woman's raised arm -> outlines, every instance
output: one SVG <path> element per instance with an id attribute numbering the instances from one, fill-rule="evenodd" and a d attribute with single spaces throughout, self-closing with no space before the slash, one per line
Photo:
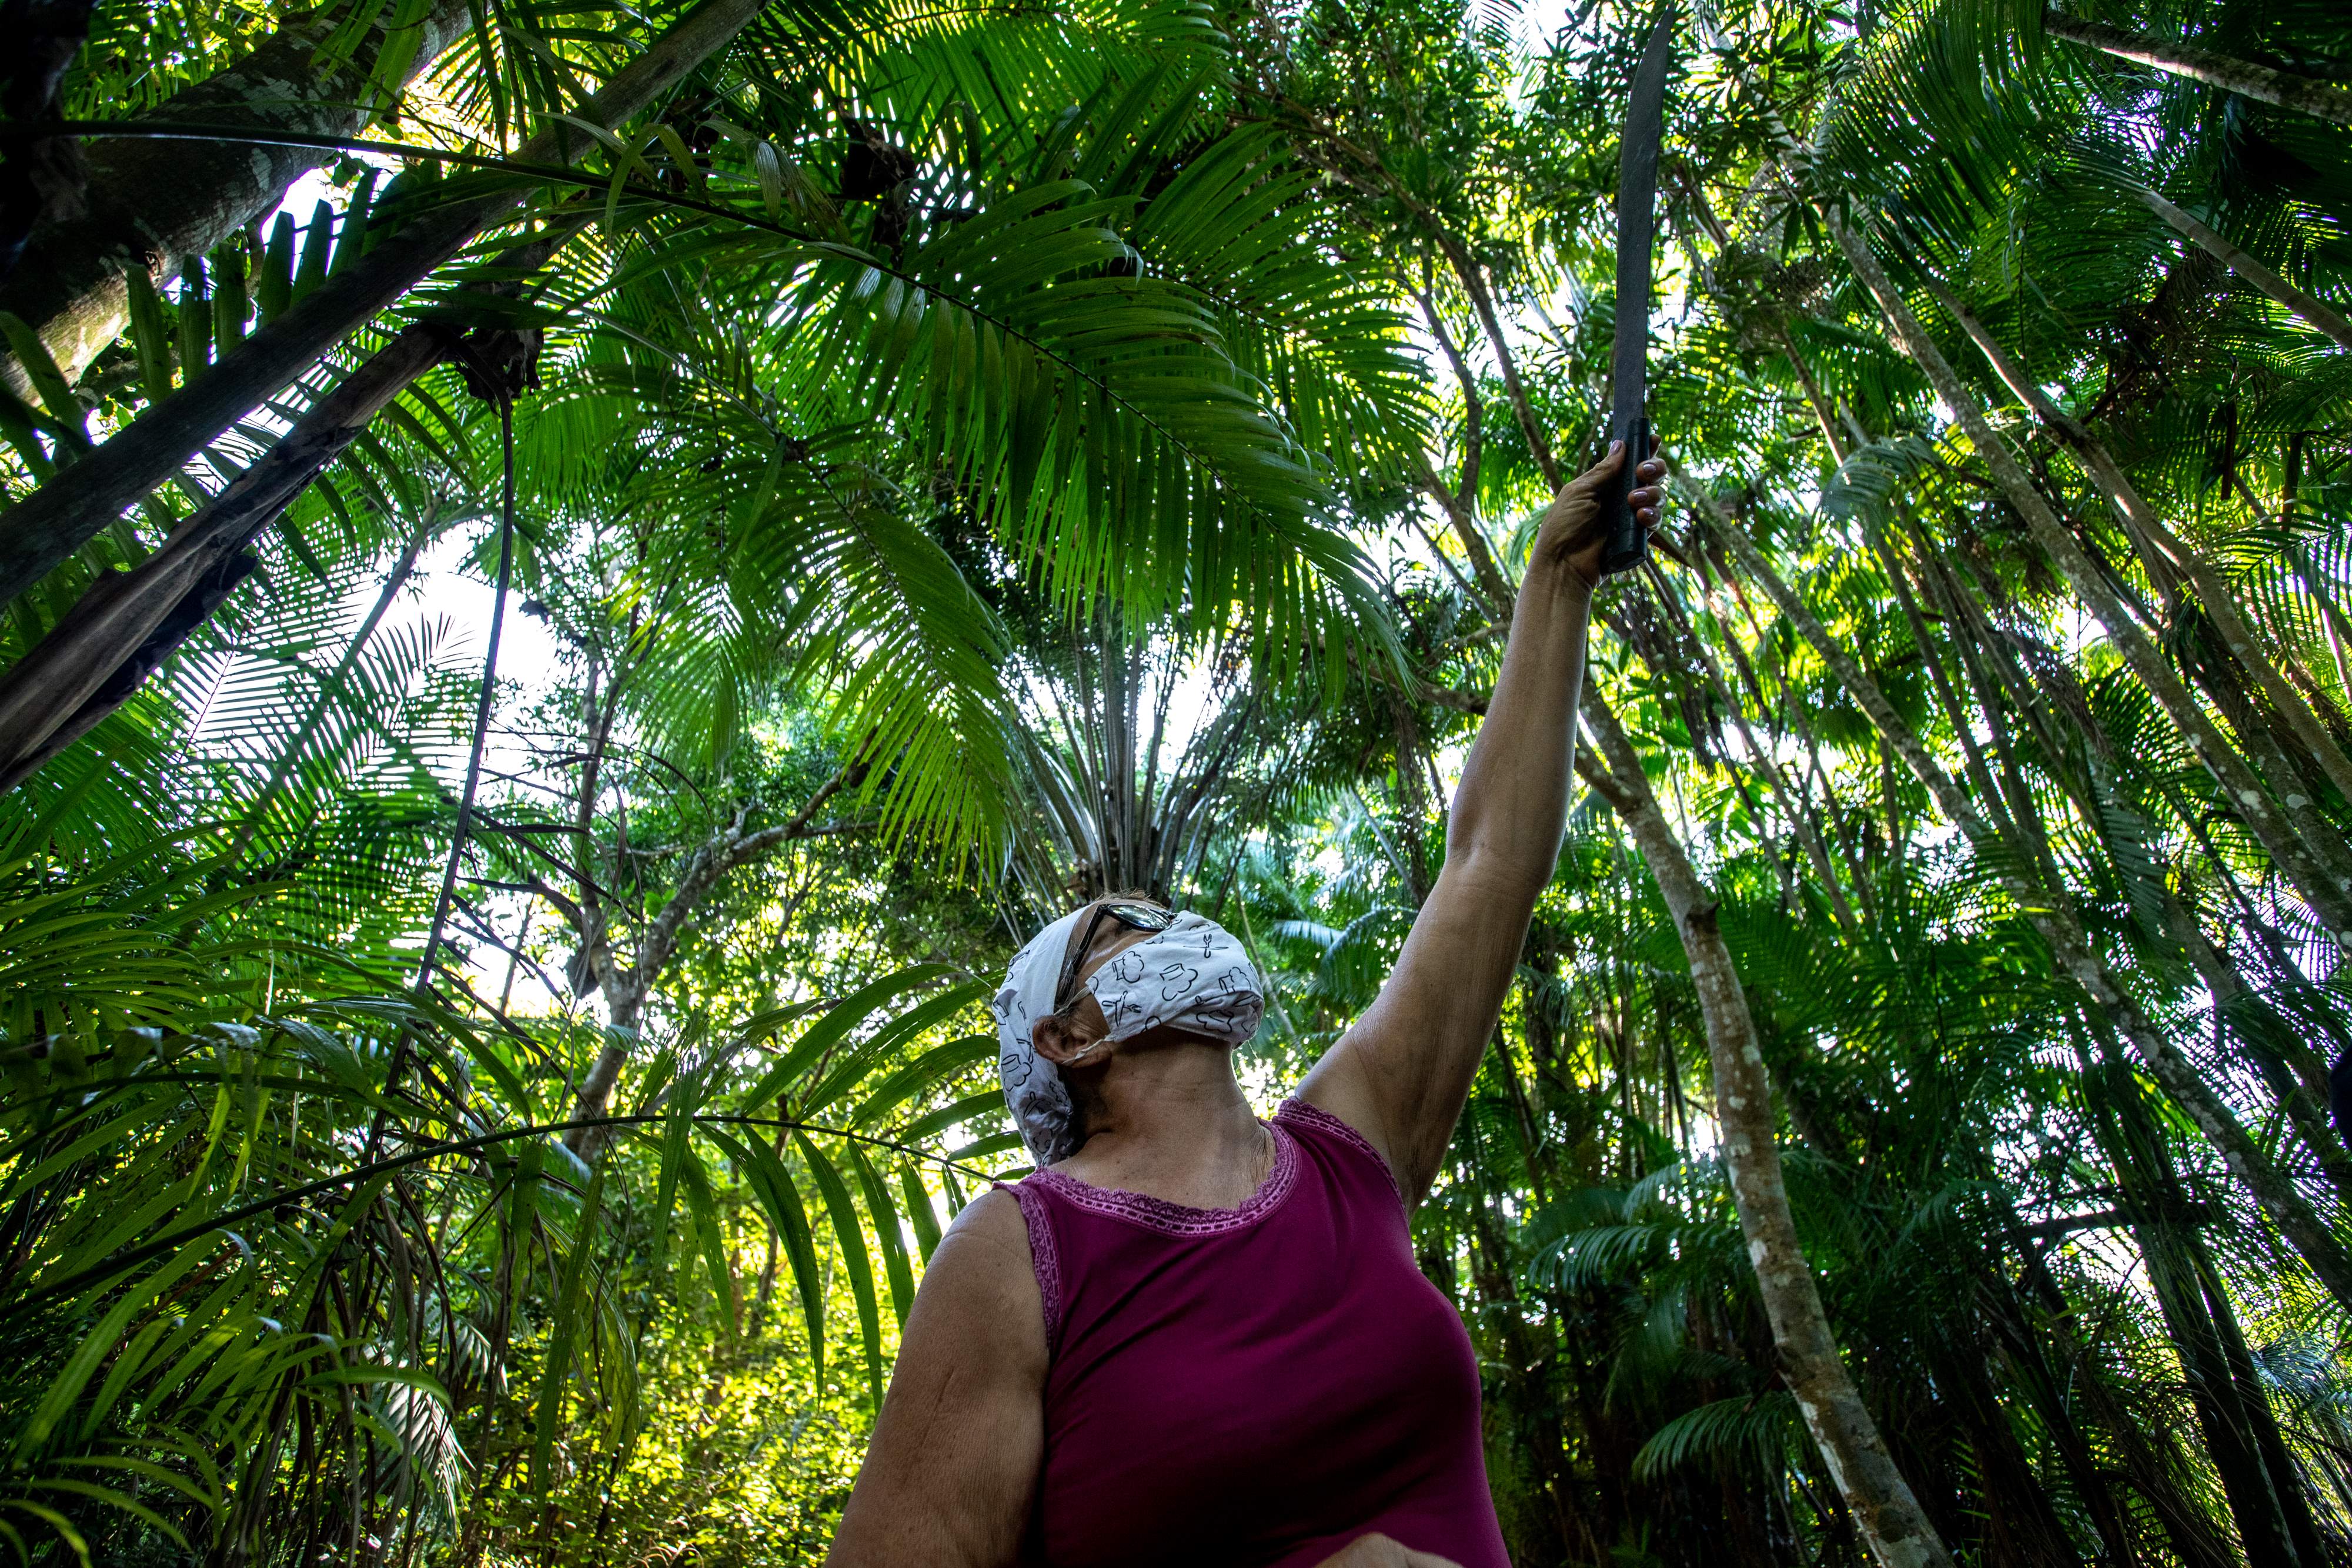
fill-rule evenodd
<path id="1" fill-rule="evenodd" d="M 1356 1127 L 1383 1153 L 1410 1206 L 1418 1203 L 1433 1179 L 1514 973 L 1535 902 L 1553 873 L 1565 825 L 1591 595 L 1603 543 L 1602 504 L 1624 455 L 1613 447 L 1610 455 L 1560 489 L 1546 516 L 1517 597 L 1502 668 L 1450 811 L 1446 862 L 1407 939 L 1396 968 L 1371 1007 L 1309 1072 L 1299 1097 Z M 1644 460 L 1631 499 L 1645 528 L 1654 523 L 1664 465 Z"/>

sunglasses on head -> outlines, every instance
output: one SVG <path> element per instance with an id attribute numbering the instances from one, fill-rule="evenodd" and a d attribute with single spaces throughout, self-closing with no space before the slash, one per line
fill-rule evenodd
<path id="1" fill-rule="evenodd" d="M 1054 995 L 1054 1011 L 1058 1012 L 1069 1004 L 1078 971 L 1106 919 L 1114 920 L 1134 931 L 1155 932 L 1169 929 L 1176 916 L 1172 911 L 1148 904 L 1106 902 L 1097 904 L 1065 961 Z"/>

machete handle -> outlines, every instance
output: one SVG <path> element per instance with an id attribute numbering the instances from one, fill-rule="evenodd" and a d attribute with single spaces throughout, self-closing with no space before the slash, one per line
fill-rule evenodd
<path id="1" fill-rule="evenodd" d="M 1612 435 L 1624 441 L 1624 451 L 1619 472 L 1610 482 L 1604 503 L 1607 535 L 1598 570 L 1604 577 L 1634 570 L 1647 558 L 1648 534 L 1630 505 L 1629 497 L 1638 486 L 1637 468 L 1655 449 L 1647 417 L 1636 414 L 1622 435 Z"/>

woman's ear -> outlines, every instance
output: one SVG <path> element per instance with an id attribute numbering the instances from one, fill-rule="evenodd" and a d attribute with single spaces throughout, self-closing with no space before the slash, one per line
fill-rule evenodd
<path id="1" fill-rule="evenodd" d="M 1108 1024 L 1096 998 L 1087 993 L 1063 1013 L 1047 1015 L 1033 1023 L 1030 1039 L 1037 1054 L 1059 1068 L 1096 1066 L 1108 1055 Z"/>

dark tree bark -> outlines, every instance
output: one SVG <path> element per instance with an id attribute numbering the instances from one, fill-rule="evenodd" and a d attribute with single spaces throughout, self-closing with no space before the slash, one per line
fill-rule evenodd
<path id="1" fill-rule="evenodd" d="M 528 188 L 504 183 L 485 193 L 455 199 L 424 214 L 381 243 L 351 270 L 332 277 L 224 358 L 202 380 L 152 405 L 121 433 L 0 517 L 0 603 L 12 600 L 177 472 L 196 452 L 292 381 L 487 230 L 515 220 L 530 196 Z M 705 0 L 581 106 L 575 118 L 610 129 L 632 118 L 731 40 L 761 10 L 761 0 Z M 518 155 L 525 163 L 572 163 L 596 144 L 589 135 L 560 127 L 532 139 Z"/>
<path id="2" fill-rule="evenodd" d="M 0 0 L 0 36 L 12 41 L 8 57 L 0 62 L 0 116 L 19 126 L 55 119 L 61 81 L 87 38 L 93 0 Z M 0 281 L 5 281 L 20 261 L 32 234 L 46 216 L 68 217 L 81 213 L 88 166 L 79 141 L 68 137 L 37 137 L 0 152 Z"/>
<path id="3" fill-rule="evenodd" d="M 433 327 L 412 326 L 306 413 L 278 443 L 134 570 L 101 576 L 43 640 L 0 677 L 0 789 L 14 788 L 123 702 L 224 598 L 235 582 L 220 580 L 256 535 L 277 518 L 394 397 L 447 351 L 447 335 Z"/>
<path id="4" fill-rule="evenodd" d="M 88 147 L 85 191 L 79 214 L 51 213 L 30 235 L 27 262 L 0 284 L 0 306 L 31 325 L 69 382 L 121 331 L 127 310 L 126 272 L 136 266 L 159 283 L 183 256 L 205 252 L 276 204 L 294 179 L 333 155 L 326 150 L 238 142 L 122 138 L 97 140 Z M 312 59 L 342 19 L 342 7 L 326 6 L 292 16 L 248 56 L 132 120 L 142 126 L 181 124 L 276 133 L 352 138 L 371 121 L 367 83 L 394 35 L 387 26 L 397 7 L 386 6 L 349 59 L 329 71 L 316 70 Z M 404 81 L 425 68 L 470 22 L 468 0 L 444 0 L 414 26 L 414 49 Z M 22 397 L 30 387 L 13 356 L 0 350 L 0 376 Z"/>
<path id="5" fill-rule="evenodd" d="M 131 570 L 101 576 L 45 638 L 0 677 L 0 792 L 22 782 L 120 706 L 221 603 L 245 570 L 224 581 L 232 561 L 250 560 L 244 553 L 341 455 L 375 416 L 420 376 L 451 355 L 468 367 L 468 389 L 486 399 L 499 395 L 497 366 L 474 364 L 514 335 L 478 332 L 464 340 L 438 326 L 415 323 L 312 405 L 273 446 L 208 504 L 182 522 L 161 549 Z M 499 274 L 517 277 L 539 269 L 581 224 L 560 222 L 498 258 Z M 507 396 L 522 391 L 527 367 L 502 389 Z"/>

